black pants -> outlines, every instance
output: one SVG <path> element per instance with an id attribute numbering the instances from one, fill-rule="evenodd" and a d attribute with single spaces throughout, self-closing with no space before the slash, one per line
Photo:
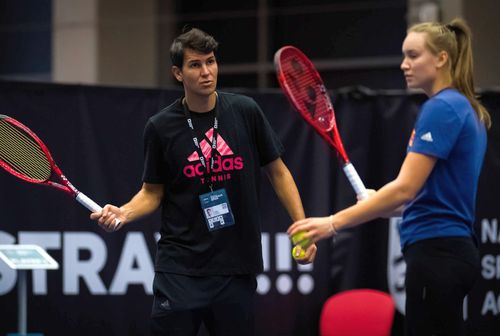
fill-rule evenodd
<path id="1" fill-rule="evenodd" d="M 196 277 L 174 274 L 156 272 L 153 285 L 154 299 L 151 317 L 151 335 L 158 336 L 196 336 L 203 322 L 211 336 L 254 336 L 255 332 L 254 317 L 254 301 L 256 285 L 255 275 L 235 276 L 222 276 Z"/>
<path id="2" fill-rule="evenodd" d="M 409 246 L 402 251 L 407 265 L 406 276 L 406 336 L 420 336 L 443 335 L 458 336 L 465 335 L 465 329 L 463 317 L 463 300 L 472 287 L 478 277 L 480 270 L 480 261 L 478 249 L 470 238 L 451 237 L 449 238 L 439 238 L 420 241 Z"/>

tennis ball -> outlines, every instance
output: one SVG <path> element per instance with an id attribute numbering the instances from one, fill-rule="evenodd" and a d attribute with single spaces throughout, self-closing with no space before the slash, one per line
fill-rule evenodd
<path id="1" fill-rule="evenodd" d="M 305 258 L 305 250 L 303 249 L 301 249 L 298 256 L 297 255 L 296 251 L 297 247 L 298 246 L 294 246 L 292 250 L 292 255 L 294 259 L 301 259 Z"/>
<path id="2" fill-rule="evenodd" d="M 309 238 L 305 238 L 305 233 L 304 231 L 300 231 L 292 236 L 292 241 L 294 245 L 295 245 L 299 244 L 302 248 L 303 249 L 307 249 L 307 248 L 310 244 L 310 240 Z"/>

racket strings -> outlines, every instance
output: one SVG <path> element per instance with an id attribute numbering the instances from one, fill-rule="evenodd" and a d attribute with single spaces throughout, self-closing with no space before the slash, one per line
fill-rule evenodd
<path id="1" fill-rule="evenodd" d="M 291 84 L 289 87 L 296 99 L 298 103 L 302 105 L 302 110 L 307 111 L 311 120 L 323 128 L 329 130 L 332 126 L 332 116 L 333 112 L 326 89 L 319 78 L 318 79 L 314 70 L 313 70 L 299 58 L 293 55 L 286 55 L 282 61 L 283 72 L 287 78 L 287 82 Z"/>
<path id="2" fill-rule="evenodd" d="M 47 180 L 51 174 L 51 167 L 43 151 L 38 144 L 22 131 L 17 128 L 5 120 L 0 120 L 0 160 L 3 160 L 10 168 L 19 173 L 32 179 L 43 181 Z"/>

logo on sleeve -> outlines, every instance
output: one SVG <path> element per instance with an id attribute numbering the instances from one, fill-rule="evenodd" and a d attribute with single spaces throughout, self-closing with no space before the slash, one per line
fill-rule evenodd
<path id="1" fill-rule="evenodd" d="M 227 143 L 220 134 L 217 134 L 217 146 L 216 150 L 218 153 L 214 160 L 214 165 L 213 169 L 212 182 L 223 181 L 231 179 L 231 172 L 238 170 L 242 170 L 244 166 L 243 158 L 238 156 L 234 156 L 234 153 Z M 187 160 L 192 163 L 185 166 L 183 170 L 184 176 L 192 178 L 198 176 L 203 184 L 207 182 L 204 173 L 204 169 L 200 161 L 199 152 L 195 150 L 192 154 L 188 156 Z M 207 139 L 212 139 L 213 135 L 213 127 L 204 134 L 206 138 L 201 141 L 199 145 L 202 153 L 206 160 L 209 164 L 212 152 L 212 143 Z M 210 168 L 208 165 L 207 169 L 210 173 Z"/>
<path id="2" fill-rule="evenodd" d="M 431 132 L 428 132 L 424 134 L 419 138 L 422 140 L 428 142 L 433 142 L 433 140 Z"/>
<path id="3" fill-rule="evenodd" d="M 414 140 L 415 136 L 415 129 L 413 129 L 409 140 L 408 147 L 412 147 L 413 145 Z"/>

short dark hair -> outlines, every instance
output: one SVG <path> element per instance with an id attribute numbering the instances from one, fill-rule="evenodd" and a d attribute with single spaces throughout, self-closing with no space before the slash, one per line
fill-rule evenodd
<path id="1" fill-rule="evenodd" d="M 192 28 L 186 31 L 185 31 L 174 40 L 170 48 L 170 55 L 172 63 L 175 66 L 182 68 L 183 64 L 184 50 L 187 49 L 192 49 L 198 52 L 205 54 L 216 51 L 218 46 L 218 42 L 210 35 L 199 29 L 195 28 Z"/>

